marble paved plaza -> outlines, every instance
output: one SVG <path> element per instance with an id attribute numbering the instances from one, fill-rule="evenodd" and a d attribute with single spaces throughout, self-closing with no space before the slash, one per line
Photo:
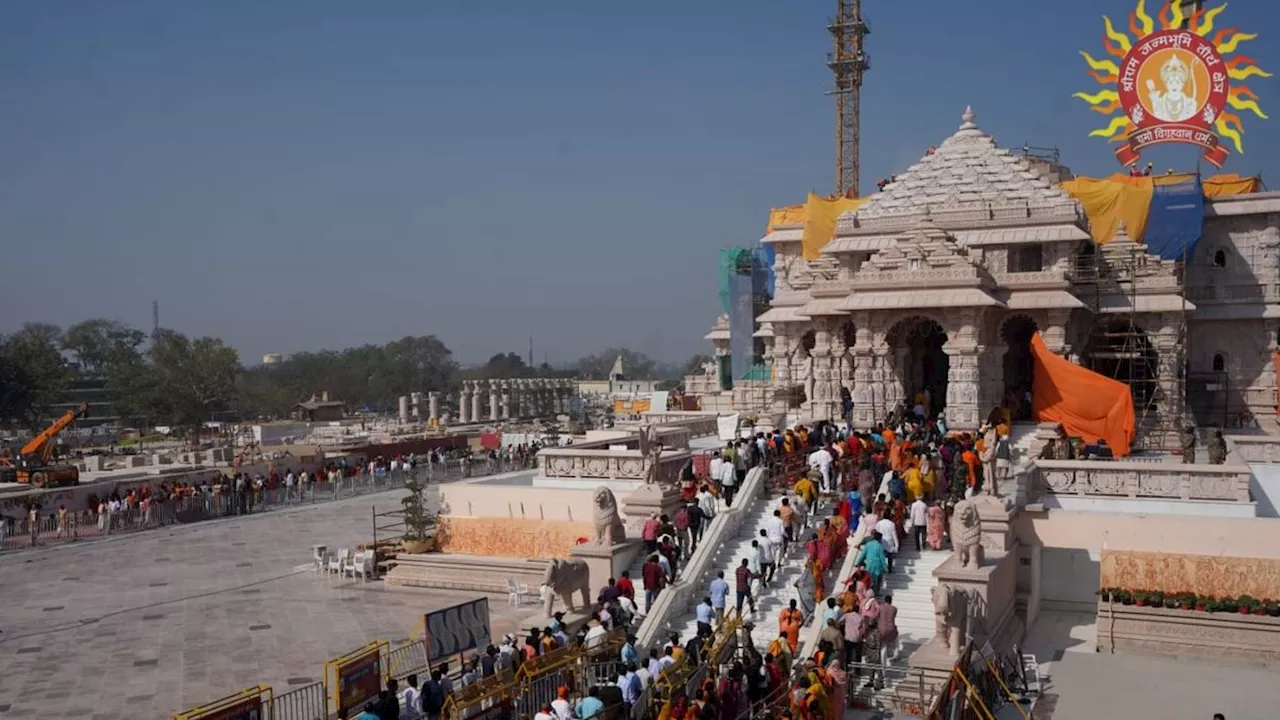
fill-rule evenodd
<path id="1" fill-rule="evenodd" d="M 325 579 L 308 569 L 313 544 L 352 547 L 371 538 L 371 505 L 383 510 L 397 509 L 400 490 L 332 503 L 0 556 L 0 718 L 67 718 L 101 720 L 160 718 L 261 682 L 281 692 L 321 678 L 324 661 L 378 638 L 401 642 L 409 636 L 422 613 L 475 598 L 474 593 L 383 589 L 382 584 Z M 494 636 L 511 631 L 532 608 L 508 609 L 505 597 L 490 597 Z"/>

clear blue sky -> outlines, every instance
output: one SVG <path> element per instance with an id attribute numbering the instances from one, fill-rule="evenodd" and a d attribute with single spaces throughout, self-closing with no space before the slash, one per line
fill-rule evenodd
<path id="1" fill-rule="evenodd" d="M 590 2 L 269 0 L 64 2 L 9 0 L 0 5 L 0 228 L 5 270 L 0 286 L 0 333 L 32 320 L 65 324 L 104 315 L 149 328 L 151 300 L 158 299 L 165 327 L 225 337 L 253 364 L 266 352 L 337 347 L 434 332 L 466 363 L 506 349 L 525 352 L 529 333 L 554 363 L 620 343 L 672 361 L 709 348 L 701 338 L 719 312 L 714 271 L 719 248 L 758 240 L 770 208 L 832 189 L 834 112 L 825 61 L 835 0 Z M 904 168 L 956 129 L 966 103 L 1001 144 L 1057 146 L 1076 173 L 1099 175 L 1118 169 L 1107 145 L 1086 132 L 1105 123 L 1070 94 L 1097 88 L 1076 51 L 1101 53 L 1102 13 L 1124 18 L 1134 1 L 866 0 L 873 64 L 863 99 L 863 187 Z M 1219 20 L 1262 35 L 1244 46 L 1267 70 L 1280 71 L 1280 6 L 1261 0 L 1236 0 Z M 1256 173 L 1280 189 L 1280 124 L 1246 118 L 1245 157 L 1233 157 L 1226 170 Z M 1277 80 L 1252 78 L 1264 109 L 1280 114 Z M 1154 155 L 1157 164 L 1194 168 L 1195 152 L 1175 149 Z"/>

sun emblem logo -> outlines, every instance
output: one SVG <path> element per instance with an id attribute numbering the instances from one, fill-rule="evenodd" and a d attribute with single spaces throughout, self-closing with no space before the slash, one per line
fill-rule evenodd
<path id="1" fill-rule="evenodd" d="M 1104 16 L 1104 48 L 1116 60 L 1098 60 L 1086 52 L 1081 52 L 1095 80 L 1108 87 L 1094 94 L 1079 91 L 1072 96 L 1084 100 L 1093 111 L 1112 117 L 1108 126 L 1089 133 L 1122 144 L 1114 152 L 1123 166 L 1136 164 L 1144 147 L 1165 143 L 1195 144 L 1203 148 L 1205 158 L 1217 168 L 1225 161 L 1229 151 L 1220 138 L 1227 138 L 1237 153 L 1243 153 L 1244 128 L 1239 115 L 1231 110 L 1251 112 L 1262 120 L 1268 117 L 1259 107 L 1256 94 L 1242 83 L 1252 77 L 1271 77 L 1249 55 L 1234 55 L 1242 43 L 1258 37 L 1229 26 L 1215 31 L 1216 18 L 1226 9 L 1226 4 L 1184 15 L 1180 3 L 1166 1 L 1155 19 L 1145 11 L 1145 0 L 1141 0 L 1129 15 L 1128 34 L 1116 30 L 1111 19 Z"/>

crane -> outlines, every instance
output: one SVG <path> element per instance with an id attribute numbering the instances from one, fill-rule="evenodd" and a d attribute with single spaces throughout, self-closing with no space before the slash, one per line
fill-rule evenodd
<path id="1" fill-rule="evenodd" d="M 5 458 L 0 458 L 0 470 L 8 471 L 4 475 L 14 475 L 14 481 L 21 483 L 28 483 L 36 487 L 74 485 L 79 483 L 79 470 L 73 465 L 51 465 L 54 446 L 53 439 L 76 419 L 87 411 L 88 405 L 82 402 L 77 408 L 69 410 L 20 449 L 16 459 L 16 464 Z"/>
<path id="2" fill-rule="evenodd" d="M 834 38 L 834 52 L 828 54 L 828 66 L 834 75 L 835 89 L 829 93 L 836 96 L 837 128 L 836 195 L 855 198 L 859 195 L 860 93 L 864 75 L 870 68 L 870 59 L 864 50 L 864 39 L 871 31 L 861 16 L 861 0 L 837 0 L 837 15 L 827 28 Z"/>

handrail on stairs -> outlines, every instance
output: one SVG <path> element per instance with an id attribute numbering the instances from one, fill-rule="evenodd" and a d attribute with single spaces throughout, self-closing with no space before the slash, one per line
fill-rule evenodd
<path id="1" fill-rule="evenodd" d="M 767 466 L 761 465 L 749 471 L 735 499 L 734 506 L 716 514 L 694 552 L 685 565 L 679 578 L 665 588 L 649 608 L 637 633 L 637 647 L 645 650 L 661 642 L 659 634 L 667 630 L 673 615 L 689 611 L 696 602 L 695 594 L 712 567 L 714 559 L 724 542 L 736 535 L 745 519 L 747 511 L 761 495 L 766 485 Z"/>
<path id="2" fill-rule="evenodd" d="M 835 579 L 831 586 L 832 594 L 836 594 L 852 575 L 855 569 L 854 563 L 860 546 L 867 535 L 868 530 L 867 523 L 860 518 L 859 525 L 854 533 L 849 539 L 845 556 Z M 809 620 L 807 625 L 802 628 L 800 641 L 801 653 L 799 657 L 810 658 L 816 652 L 821 625 L 816 619 L 822 615 L 820 606 Z"/>

